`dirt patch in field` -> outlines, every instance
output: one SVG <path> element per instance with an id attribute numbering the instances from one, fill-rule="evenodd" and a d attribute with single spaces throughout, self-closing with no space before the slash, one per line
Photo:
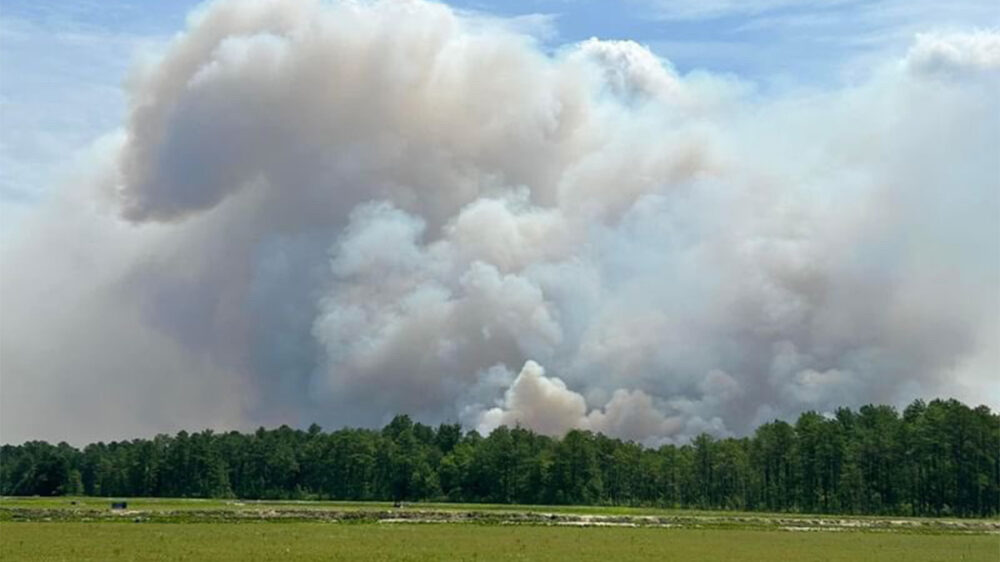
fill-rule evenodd
<path id="1" fill-rule="evenodd" d="M 1000 521 L 984 520 L 889 519 L 837 517 L 802 517 L 727 515 L 602 515 L 516 511 L 437 510 L 408 508 L 384 510 L 314 509 L 290 508 L 211 510 L 130 510 L 34 508 L 2 506 L 0 510 L 0 521 L 70 521 L 91 522 L 131 520 L 135 522 L 180 523 L 210 522 L 229 523 L 260 522 L 291 522 L 302 521 L 340 523 L 453 523 L 595 527 L 642 527 L 724 529 L 728 528 L 781 530 L 794 532 L 811 531 L 843 531 L 1000 534 Z"/>

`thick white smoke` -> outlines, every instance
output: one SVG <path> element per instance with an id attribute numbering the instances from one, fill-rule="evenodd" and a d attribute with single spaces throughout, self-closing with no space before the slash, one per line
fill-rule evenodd
<path id="1" fill-rule="evenodd" d="M 617 389 L 602 409 L 587 410 L 587 402 L 583 396 L 567 388 L 562 379 L 546 377 L 541 366 L 529 360 L 511 384 L 499 405 L 479 414 L 476 429 L 485 435 L 500 425 L 529 427 L 542 433 L 560 435 L 573 428 L 589 429 L 607 434 L 654 443 L 676 435 L 685 429 L 722 429 L 719 418 L 713 420 L 720 427 L 707 427 L 700 418 L 677 415 L 668 418 L 653 402 L 652 398 L 641 390 L 629 391 Z"/>
<path id="2" fill-rule="evenodd" d="M 377 424 L 402 411 L 430 422 L 452 419 L 483 430 L 513 422 L 554 434 L 579 426 L 650 443 L 685 439 L 699 431 L 739 435 L 770 418 L 873 401 L 899 403 L 921 396 L 949 395 L 1000 405 L 1000 294 L 1000 36 L 994 32 L 919 35 L 906 58 L 872 70 L 866 82 L 830 91 L 761 97 L 748 84 L 703 72 L 681 75 L 635 42 L 590 40 L 549 55 L 504 23 L 457 15 L 445 6 L 421 2 L 257 2 L 215 2 L 200 11 L 159 62 L 137 71 L 130 87 L 131 113 L 124 129 L 95 146 L 93 171 L 4 246 L 0 345 L 2 438 L 107 438 L 201 426 L 240 427 L 271 423 Z"/>

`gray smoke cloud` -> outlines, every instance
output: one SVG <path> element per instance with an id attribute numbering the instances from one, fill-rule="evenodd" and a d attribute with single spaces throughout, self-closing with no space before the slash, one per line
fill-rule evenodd
<path id="1" fill-rule="evenodd" d="M 887 60 L 861 83 L 764 97 L 736 78 L 702 71 L 682 75 L 637 43 L 594 39 L 547 54 L 514 26 L 423 2 L 258 2 L 213 2 L 198 12 L 160 60 L 138 69 L 129 84 L 130 114 L 122 129 L 97 142 L 79 180 L 4 243 L 0 288 L 0 432 L 5 442 L 37 437 L 82 441 L 203 427 L 246 428 L 261 424 L 377 425 L 404 411 L 428 422 L 455 420 L 481 430 L 516 423 L 554 435 L 577 426 L 647 443 L 680 442 L 700 432 L 743 435 L 760 422 L 813 410 L 943 395 L 1000 406 L 1000 161 L 1000 34 L 988 32 L 919 35 L 904 59 Z"/>

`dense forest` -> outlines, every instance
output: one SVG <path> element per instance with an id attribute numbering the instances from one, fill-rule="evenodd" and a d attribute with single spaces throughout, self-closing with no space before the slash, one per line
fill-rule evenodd
<path id="1" fill-rule="evenodd" d="M 865 514 L 988 516 L 1000 514 L 1000 417 L 984 406 L 972 409 L 955 400 L 915 401 L 900 414 L 890 406 L 864 406 L 857 411 L 841 408 L 831 418 L 814 412 L 803 413 L 793 425 L 779 420 L 760 426 L 751 437 L 717 439 L 704 433 L 685 445 L 654 448 L 574 429 L 558 440 L 523 428 L 500 427 L 485 437 L 450 423 L 433 428 L 399 415 L 381 430 L 349 429 L 327 432 L 315 425 L 304 431 L 283 427 L 246 434 L 203 432 L 88 445 L 82 449 L 36 441 L 0 448 L 0 492 L 4 495 L 58 495 L 211 497 L 491 502 L 512 503 L 641 505 L 694 508 Z"/>

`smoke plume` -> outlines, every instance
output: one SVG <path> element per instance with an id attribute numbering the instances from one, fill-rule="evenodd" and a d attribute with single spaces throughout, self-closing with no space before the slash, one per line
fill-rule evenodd
<path id="1" fill-rule="evenodd" d="M 744 434 L 763 421 L 813 410 L 943 395 L 1000 406 L 1000 199 L 1000 37 L 994 32 L 919 35 L 905 58 L 886 61 L 859 84 L 765 96 L 737 78 L 701 71 L 682 74 L 635 42 L 591 40 L 550 53 L 503 22 L 457 14 L 444 5 L 421 2 L 214 2 L 199 11 L 158 62 L 137 69 L 130 81 L 128 122 L 95 144 L 88 170 L 3 246 L 0 341 L 2 439 L 104 439 L 199 427 L 244 428 L 262 424 L 376 425 L 401 412 L 430 423 L 452 419 L 481 430 L 514 423 L 555 435 L 576 426 L 649 443 L 682 441 L 697 433 Z"/>

